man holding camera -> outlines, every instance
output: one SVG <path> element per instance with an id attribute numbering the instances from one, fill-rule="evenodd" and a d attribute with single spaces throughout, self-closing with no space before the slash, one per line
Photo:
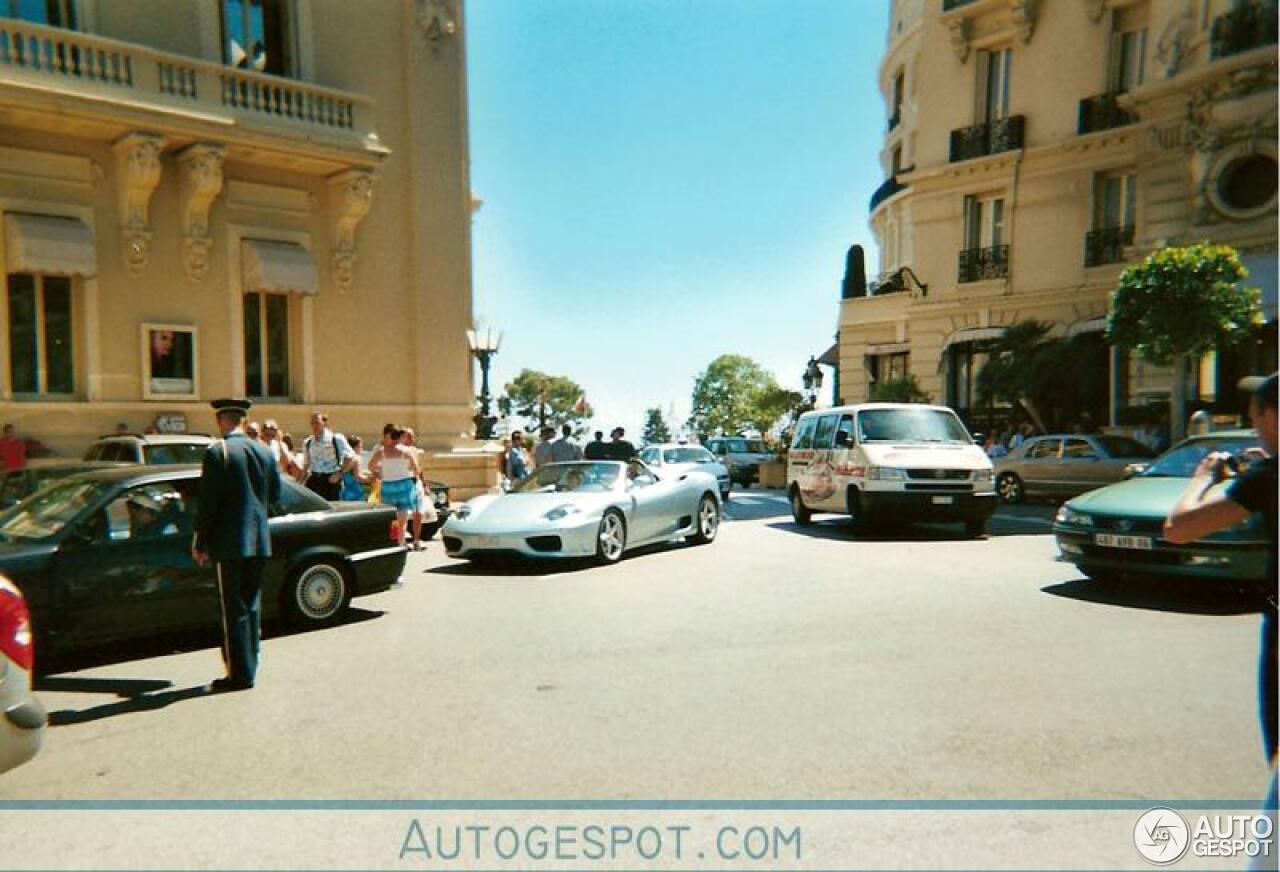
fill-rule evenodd
<path id="1" fill-rule="evenodd" d="M 1242 388 L 1252 389 L 1249 414 L 1266 456 L 1253 459 L 1241 473 L 1237 459 L 1223 452 L 1210 453 L 1198 466 L 1189 485 L 1166 520 L 1164 527 L 1165 538 L 1174 543 L 1186 543 L 1241 523 L 1257 512 L 1264 516 L 1269 543 L 1266 602 L 1263 608 L 1262 639 L 1259 669 L 1259 702 L 1265 754 L 1273 770 L 1271 792 L 1266 805 L 1273 810 L 1276 802 L 1274 770 L 1277 744 L 1277 374 L 1265 378 L 1242 381 Z M 1229 478 L 1233 480 L 1226 488 L 1214 490 L 1213 486 Z"/>

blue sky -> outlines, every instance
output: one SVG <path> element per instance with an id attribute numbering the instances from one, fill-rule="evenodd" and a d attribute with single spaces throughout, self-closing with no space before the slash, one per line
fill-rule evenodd
<path id="1" fill-rule="evenodd" d="M 619 423 L 638 437 L 644 408 L 655 406 L 686 416 L 694 377 L 718 354 L 733 352 L 752 356 L 790 387 L 798 387 L 804 363 L 833 342 L 845 252 L 854 241 L 868 247 L 870 273 L 876 259 L 867 223 L 867 199 L 883 179 L 877 156 L 885 130 L 885 111 L 875 73 L 886 39 L 888 0 L 472 0 L 467 7 L 472 188 L 485 204 L 475 217 L 473 242 L 475 315 L 506 333 L 492 373 L 496 392 L 523 367 L 571 377 L 583 386 L 602 430 Z"/>

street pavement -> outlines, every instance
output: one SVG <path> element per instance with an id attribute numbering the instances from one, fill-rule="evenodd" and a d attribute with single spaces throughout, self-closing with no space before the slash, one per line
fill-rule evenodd
<path id="1" fill-rule="evenodd" d="M 525 564 L 480 569 L 446 558 L 438 542 L 411 558 L 403 586 L 355 602 L 350 619 L 336 628 L 267 638 L 258 686 L 250 692 L 210 696 L 200 688 L 221 670 L 215 647 L 167 653 L 165 647 L 42 680 L 39 693 L 54 719 L 39 757 L 0 778 L 0 797 L 11 799 L 177 798 L 737 798 L 1016 799 L 1244 798 L 1262 795 L 1266 776 L 1257 734 L 1254 675 L 1259 617 L 1226 591 L 1185 585 L 1095 586 L 1055 557 L 1047 504 L 1003 508 L 983 540 L 965 540 L 957 524 L 857 533 L 835 516 L 796 528 L 779 492 L 736 493 L 716 543 L 648 549 L 613 567 Z"/>

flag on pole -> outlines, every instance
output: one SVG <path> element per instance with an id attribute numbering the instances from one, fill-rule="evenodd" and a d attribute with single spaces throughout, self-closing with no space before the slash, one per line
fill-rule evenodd
<path id="1" fill-rule="evenodd" d="M 576 401 L 573 407 L 575 413 L 580 416 L 586 414 L 588 407 L 585 398 L 585 394 L 581 394 Z"/>

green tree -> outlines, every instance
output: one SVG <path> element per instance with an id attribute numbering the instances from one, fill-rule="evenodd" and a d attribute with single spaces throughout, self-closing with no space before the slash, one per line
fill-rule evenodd
<path id="1" fill-rule="evenodd" d="M 583 400 L 584 392 L 580 385 L 567 377 L 549 375 L 532 369 L 523 369 L 504 389 L 504 395 L 497 400 L 500 411 L 505 415 L 518 416 L 524 419 L 525 427 L 534 432 L 544 419 L 547 426 L 558 428 L 565 423 L 571 424 L 576 432 L 580 432 L 584 421 L 592 416 L 591 406 Z"/>
<path id="2" fill-rule="evenodd" d="M 797 417 L 804 399 L 800 392 L 786 389 L 774 384 L 757 395 L 752 423 L 761 434 L 765 434 L 784 416 L 793 415 Z"/>
<path id="3" fill-rule="evenodd" d="M 780 388 L 774 376 L 752 359 L 742 355 L 726 354 L 716 358 L 695 379 L 688 425 L 696 434 L 734 433 L 750 428 L 759 429 L 762 433 L 775 423 L 780 414 L 775 414 Z"/>
<path id="4" fill-rule="evenodd" d="M 1052 324 L 1028 319 L 1010 326 L 1002 338 L 994 343 L 988 358 L 977 379 L 978 393 L 983 402 L 1001 401 L 1022 405 L 1043 428 L 1060 429 L 1098 413 L 1098 398 L 1106 395 L 1108 374 L 1106 369 L 1089 363 L 1099 359 L 1103 352 L 1096 334 L 1084 334 L 1067 339 L 1053 339 L 1048 337 Z"/>
<path id="5" fill-rule="evenodd" d="M 671 442 L 671 433 L 660 409 L 655 407 L 646 410 L 646 418 L 642 438 L 644 444 L 655 444 Z"/>
<path id="6" fill-rule="evenodd" d="M 927 403 L 932 402 L 930 396 L 920 388 L 915 376 L 909 374 L 899 378 L 882 381 L 872 386 L 869 396 L 871 402 L 917 403 Z"/>
<path id="7" fill-rule="evenodd" d="M 1262 321 L 1259 290 L 1238 284 L 1249 275 L 1234 247 L 1204 243 L 1183 247 L 1168 247 L 1155 251 L 1144 260 L 1125 269 L 1113 294 L 1106 332 L 1107 341 L 1130 350 L 1144 360 L 1159 365 L 1173 365 L 1174 374 L 1171 422 L 1172 438 L 1182 438 L 1186 424 L 1188 363 L 1220 346 L 1230 346 L 1245 338 Z"/>

